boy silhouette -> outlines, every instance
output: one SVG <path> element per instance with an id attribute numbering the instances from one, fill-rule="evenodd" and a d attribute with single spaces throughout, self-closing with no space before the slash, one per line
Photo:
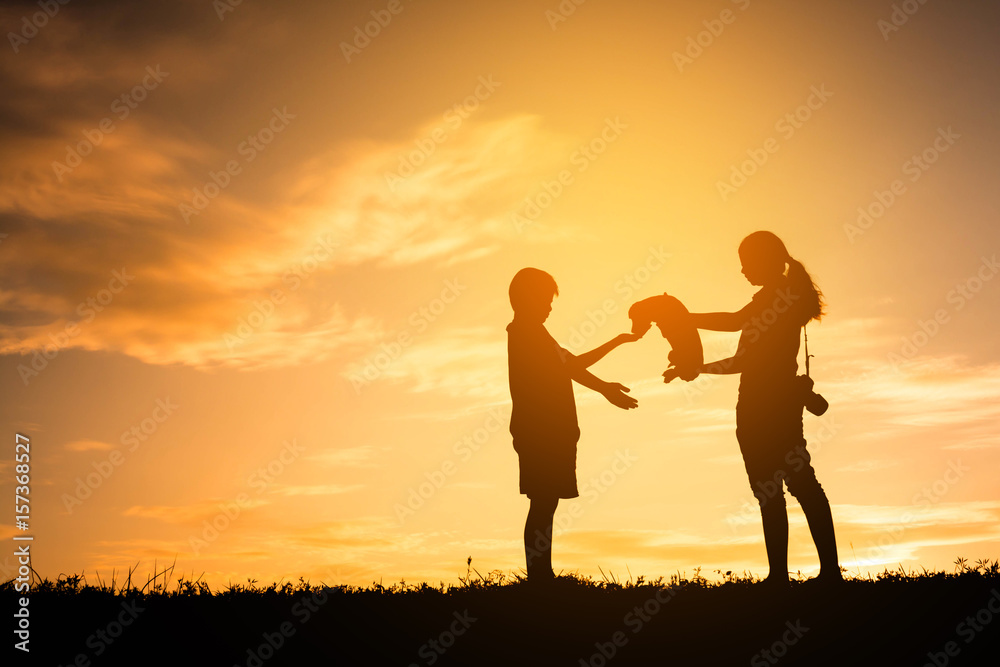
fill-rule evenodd
<path id="1" fill-rule="evenodd" d="M 559 346 L 543 326 L 559 288 L 550 274 L 535 268 L 526 268 L 519 271 L 510 282 L 509 296 L 515 317 L 507 327 L 509 384 L 512 401 L 510 431 L 513 437 L 513 446 L 519 457 L 519 492 L 528 496 L 530 504 L 524 530 L 525 555 L 528 580 L 536 583 L 550 581 L 554 578 L 551 562 L 551 547 L 554 513 L 560 498 L 578 498 L 576 475 L 576 452 L 579 433 L 572 380 L 600 393 L 610 402 L 623 409 L 636 408 L 637 400 L 626 394 L 630 389 L 620 384 L 605 382 L 585 370 L 619 345 L 637 340 L 641 336 L 628 333 L 622 334 L 589 352 L 576 356 Z"/>

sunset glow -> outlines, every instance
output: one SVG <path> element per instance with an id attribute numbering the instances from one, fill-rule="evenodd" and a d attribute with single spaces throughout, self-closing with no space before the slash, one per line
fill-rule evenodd
<path id="1" fill-rule="evenodd" d="M 549 271 L 560 287 L 545 328 L 568 350 L 582 353 L 629 329 L 628 307 L 666 291 L 697 312 L 738 310 L 756 291 L 741 274 L 737 246 L 752 230 L 771 229 L 807 268 L 825 294 L 829 314 L 808 329 L 813 378 L 832 408 L 804 422 L 813 464 L 832 504 L 841 563 L 855 574 L 899 566 L 949 568 L 956 557 L 1000 558 L 1000 283 L 997 170 L 998 5 L 973 2 L 927 2 L 901 20 L 891 2 L 562 2 L 302 2 L 67 3 L 27 38 L 37 3 L 4 4 L 0 16 L 9 43 L 0 63 L 3 86 L 0 176 L 0 377 L 8 450 L 0 460 L 0 490 L 13 496 L 15 432 L 31 437 L 33 566 L 42 576 L 152 569 L 166 562 L 217 587 L 231 581 L 456 581 L 470 555 L 477 570 L 520 571 L 526 499 L 518 493 L 518 462 L 510 440 L 506 335 L 509 280 L 523 266 Z M 592 366 L 595 376 L 629 386 L 640 407 L 625 412 L 578 386 L 580 497 L 559 503 L 553 561 L 555 570 L 657 576 L 679 571 L 767 571 L 759 518 L 735 437 L 736 375 L 662 384 L 669 346 L 655 330 Z M 802 513 L 791 499 L 789 568 L 813 575 L 819 563 Z M 738 334 L 702 332 L 706 360 L 732 355 Z M 17 573 L 13 556 L 0 556 L 3 581 Z M 20 533 L 9 517 L 0 527 L 6 540 Z"/>

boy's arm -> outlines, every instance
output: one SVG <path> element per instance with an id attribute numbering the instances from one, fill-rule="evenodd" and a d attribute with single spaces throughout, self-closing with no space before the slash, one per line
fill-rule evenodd
<path id="1" fill-rule="evenodd" d="M 642 334 L 623 333 L 611 340 L 588 352 L 568 358 L 566 362 L 570 365 L 571 370 L 578 369 L 582 370 L 588 368 L 608 354 L 611 351 L 622 344 L 629 342 L 635 342 L 641 338 Z"/>
<path id="2" fill-rule="evenodd" d="M 584 368 L 579 368 L 571 371 L 571 378 L 580 384 L 602 394 L 612 404 L 623 409 L 637 408 L 637 400 L 627 394 L 629 388 L 617 383 L 606 382 L 598 378 Z"/>

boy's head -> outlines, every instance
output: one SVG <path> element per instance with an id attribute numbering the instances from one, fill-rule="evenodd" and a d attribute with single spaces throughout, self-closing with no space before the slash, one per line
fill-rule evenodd
<path id="1" fill-rule="evenodd" d="M 509 292 L 510 303 L 516 315 L 543 322 L 551 311 L 551 303 L 554 296 L 558 295 L 558 287 L 553 277 L 546 272 L 535 268 L 528 267 L 518 271 L 510 283 Z"/>

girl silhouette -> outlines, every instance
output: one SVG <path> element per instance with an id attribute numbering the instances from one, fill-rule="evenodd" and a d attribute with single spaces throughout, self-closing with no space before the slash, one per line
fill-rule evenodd
<path id="1" fill-rule="evenodd" d="M 803 435 L 802 410 L 808 390 L 797 377 L 797 359 L 801 327 L 824 314 L 822 295 L 801 263 L 790 257 L 782 241 L 771 232 L 759 231 L 748 235 L 738 247 L 743 274 L 750 283 L 761 288 L 746 307 L 735 313 L 691 313 L 692 321 L 697 328 L 718 331 L 742 331 L 735 356 L 702 365 L 700 372 L 712 374 L 740 374 L 736 435 L 753 492 L 760 505 L 770 573 L 764 582 L 780 587 L 788 587 L 788 524 L 783 482 L 801 505 L 820 558 L 821 570 L 815 581 L 830 582 L 842 580 L 830 504 L 814 473 Z M 677 375 L 669 371 L 663 375 L 667 383 Z"/>

